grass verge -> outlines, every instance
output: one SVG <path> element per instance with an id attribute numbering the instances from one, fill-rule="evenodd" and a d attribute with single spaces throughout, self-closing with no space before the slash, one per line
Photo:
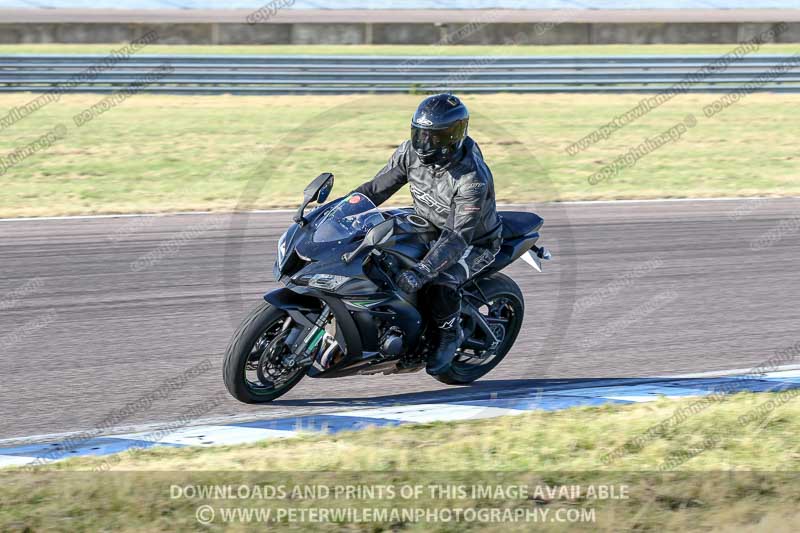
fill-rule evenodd
<path id="1" fill-rule="evenodd" d="M 306 183 L 322 170 L 337 174 L 337 191 L 343 193 L 372 176 L 385 163 L 394 148 L 407 137 L 409 115 L 421 98 L 417 95 L 236 97 L 232 96 L 169 96 L 139 95 L 123 101 L 78 128 L 73 118 L 105 98 L 99 95 L 66 95 L 2 130 L 0 152 L 6 173 L 0 174 L 0 217 L 74 214 L 246 209 L 295 206 Z M 520 95 L 499 94 L 463 97 L 473 114 L 470 134 L 479 142 L 494 173 L 499 202 L 769 195 L 800 195 L 800 165 L 794 141 L 800 95 L 752 94 L 708 119 L 701 111 L 720 97 L 716 95 L 679 95 L 576 155 L 568 155 L 566 147 L 639 103 L 640 95 Z M 592 185 L 588 177 L 632 149 L 690 116 L 696 117 L 696 125 L 678 139 L 653 150 L 614 176 Z M 60 124 L 66 134 L 52 145 L 15 160 L 12 156 Z M 29 94 L 0 95 L 0 118 L 36 98 Z M 408 203 L 407 193 L 402 193 L 395 203 Z"/>
<path id="2" fill-rule="evenodd" d="M 191 530 L 197 527 L 196 510 L 201 505 L 212 505 L 217 513 L 211 529 L 223 529 L 220 508 L 270 508 L 274 520 L 281 509 L 343 508 L 503 509 L 510 513 L 528 513 L 527 520 L 501 524 L 488 521 L 425 524 L 409 519 L 372 524 L 349 524 L 353 530 L 426 530 L 457 531 L 482 529 L 529 530 L 531 513 L 541 513 L 548 529 L 605 531 L 726 530 L 791 531 L 800 500 L 797 435 L 800 430 L 800 405 L 793 402 L 796 392 L 741 394 L 706 403 L 703 409 L 694 409 L 699 399 L 661 400 L 653 403 L 569 409 L 485 420 L 375 429 L 234 447 L 178 449 L 161 448 L 109 457 L 76 459 L 27 473 L 12 469 L 0 472 L 0 530 L 55 528 L 59 529 Z M 693 412 L 678 423 L 667 424 L 610 461 L 604 458 L 682 410 Z M 394 486 L 396 494 L 347 493 L 338 486 Z M 293 523 L 288 513 L 280 523 L 301 529 L 338 528 L 350 521 L 344 519 L 332 524 Z M 273 497 L 231 497 L 242 484 L 272 492 Z M 210 485 L 233 486 L 224 494 L 198 494 L 195 487 Z M 565 522 L 553 521 L 563 509 L 582 519 Z M 306 492 L 309 486 L 327 487 L 330 492 L 294 493 L 294 486 Z M 403 486 L 422 486 L 419 492 L 402 497 Z M 561 487 L 578 485 L 580 491 L 564 493 Z M 279 485 L 285 488 L 283 496 L 274 492 Z M 547 491 L 557 487 L 560 496 Z"/>

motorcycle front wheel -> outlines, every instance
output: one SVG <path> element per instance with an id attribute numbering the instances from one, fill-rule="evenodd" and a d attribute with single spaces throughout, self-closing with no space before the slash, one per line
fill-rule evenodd
<path id="1" fill-rule="evenodd" d="M 283 363 L 285 356 L 289 355 L 289 350 L 284 341 L 290 330 L 288 326 L 290 318 L 285 312 L 265 302 L 250 313 L 235 333 L 226 351 L 223 366 L 223 376 L 226 387 L 230 394 L 239 401 L 252 404 L 269 402 L 285 394 L 305 376 L 306 367 L 286 367 Z"/>
<path id="2" fill-rule="evenodd" d="M 521 328 L 524 315 L 524 298 L 518 286 L 510 277 L 500 273 L 496 273 L 476 281 L 486 299 L 486 304 L 478 309 L 500 342 L 495 349 L 491 351 L 462 347 L 457 351 L 452 363 L 447 371 L 435 377 L 438 381 L 453 385 L 463 385 L 468 384 L 484 376 L 500 363 L 513 345 Z"/>

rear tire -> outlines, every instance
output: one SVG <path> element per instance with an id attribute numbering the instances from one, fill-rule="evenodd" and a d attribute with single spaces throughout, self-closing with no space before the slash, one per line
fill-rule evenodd
<path id="1" fill-rule="evenodd" d="M 464 357 L 461 352 L 457 353 L 449 369 L 444 373 L 434 377 L 442 383 L 453 385 L 466 385 L 484 376 L 500 363 L 514 344 L 520 330 L 524 315 L 524 299 L 521 291 L 517 284 L 509 277 L 500 273 L 495 273 L 476 282 L 489 302 L 503 302 L 504 310 L 510 317 L 500 344 L 497 349 L 496 354 L 484 363 L 468 364 L 458 360 Z"/>
<path id="2" fill-rule="evenodd" d="M 251 382 L 246 375 L 248 371 L 257 371 L 260 361 L 259 357 L 275 339 L 276 349 L 280 339 L 275 338 L 281 335 L 283 323 L 289 317 L 284 311 L 264 302 L 250 313 L 235 333 L 227 349 L 223 364 L 223 377 L 227 389 L 232 396 L 241 402 L 253 404 L 270 402 L 286 393 L 300 381 L 305 374 L 305 369 L 299 369 L 286 378 L 285 382 L 275 383 L 272 388 L 268 384 Z M 263 371 L 257 373 L 263 376 Z"/>

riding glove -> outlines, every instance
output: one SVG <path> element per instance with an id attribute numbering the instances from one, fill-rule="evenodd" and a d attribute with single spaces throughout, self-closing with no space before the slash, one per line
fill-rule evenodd
<path id="1" fill-rule="evenodd" d="M 403 271 L 400 275 L 397 280 L 398 287 L 403 291 L 410 294 L 416 293 L 418 291 L 427 283 L 435 277 L 425 265 L 417 265 L 412 269 Z"/>

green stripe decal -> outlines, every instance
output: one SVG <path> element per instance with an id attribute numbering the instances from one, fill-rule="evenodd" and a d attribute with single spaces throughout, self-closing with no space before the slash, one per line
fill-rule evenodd
<path id="1" fill-rule="evenodd" d="M 324 329 L 320 329 L 315 335 L 311 342 L 310 341 L 308 350 L 313 350 L 317 345 L 320 341 L 324 335 L 325 332 Z"/>

